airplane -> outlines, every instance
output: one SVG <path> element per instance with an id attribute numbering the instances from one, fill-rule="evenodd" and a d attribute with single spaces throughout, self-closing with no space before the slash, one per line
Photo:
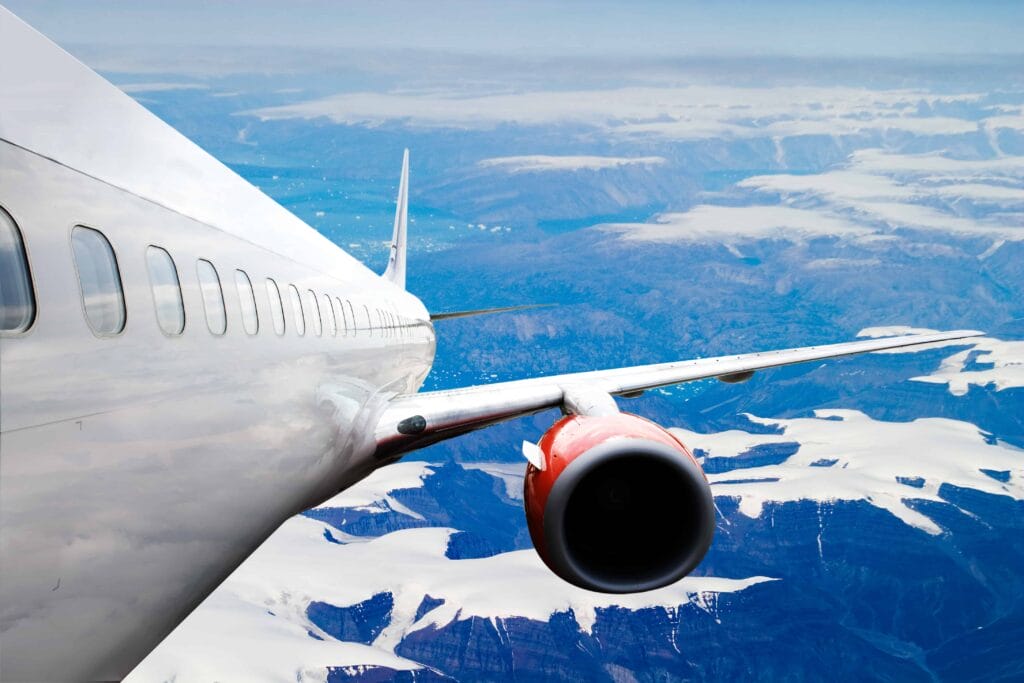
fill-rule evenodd
<path id="1" fill-rule="evenodd" d="M 665 586 L 693 571 L 709 547 L 715 527 L 714 502 L 699 463 L 687 448 L 661 426 L 621 410 L 614 397 L 633 397 L 653 388 L 712 378 L 739 383 L 757 372 L 786 365 L 977 336 L 973 331 L 912 335 L 549 376 L 438 391 L 419 391 L 435 357 L 435 316 L 406 288 L 409 157 L 403 159 L 389 263 L 383 275 L 373 272 L 4 8 L 0 8 L 0 681 L 121 680 L 281 524 L 410 452 L 493 424 L 556 407 L 564 414 L 535 444 L 524 444 L 526 513 L 532 540 L 546 565 L 568 582 L 596 592 L 634 592 Z"/>

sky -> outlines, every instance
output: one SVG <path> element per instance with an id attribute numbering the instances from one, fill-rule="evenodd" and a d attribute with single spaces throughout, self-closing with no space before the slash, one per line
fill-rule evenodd
<path id="1" fill-rule="evenodd" d="M 812 2 L 792 0 L 771 3 L 742 1 L 568 2 L 471 2 L 464 0 L 353 2 L 310 0 L 135 1 L 111 0 L 2 0 L 6 7 L 61 44 L 121 46 L 252 46 L 353 49 L 419 49 L 522 56 L 685 56 L 774 55 L 850 57 L 912 57 L 924 55 L 1007 55 L 1024 53 L 1020 38 L 1024 31 L 1024 3 L 999 1 L 978 2 L 908 1 Z"/>

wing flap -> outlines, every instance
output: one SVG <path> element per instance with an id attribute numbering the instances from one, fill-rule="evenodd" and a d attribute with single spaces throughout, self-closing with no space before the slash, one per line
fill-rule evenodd
<path id="1" fill-rule="evenodd" d="M 976 337 L 983 333 L 969 330 L 871 339 L 829 345 L 815 346 L 558 375 L 447 390 L 394 396 L 378 421 L 376 432 L 378 458 L 388 458 L 500 422 L 564 405 L 567 392 L 583 387 L 588 391 L 620 396 L 691 381 L 719 377 L 726 381 L 758 371 L 792 364 Z"/>
<path id="2" fill-rule="evenodd" d="M 443 320 L 494 314 L 499 313 L 520 311 L 551 306 L 554 304 L 527 304 L 522 305 L 503 307 L 452 312 L 438 313 L 433 313 L 429 316 L 432 322 Z"/>

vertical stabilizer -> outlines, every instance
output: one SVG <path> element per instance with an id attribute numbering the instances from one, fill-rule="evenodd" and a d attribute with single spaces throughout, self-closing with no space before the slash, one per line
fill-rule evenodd
<path id="1" fill-rule="evenodd" d="M 407 225 L 408 213 L 408 184 L 409 162 L 409 150 L 405 149 L 404 154 L 395 217 L 393 235 L 388 265 L 383 277 L 391 281 L 401 288 L 405 289 L 406 279 Z"/>

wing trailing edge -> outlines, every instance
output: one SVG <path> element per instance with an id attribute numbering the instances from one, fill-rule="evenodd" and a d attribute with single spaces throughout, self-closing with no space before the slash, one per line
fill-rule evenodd
<path id="1" fill-rule="evenodd" d="M 552 306 L 556 304 L 527 304 L 513 306 L 452 312 L 438 313 L 434 313 L 430 314 L 430 321 L 435 322 L 441 320 L 469 317 L 484 315 L 519 311 Z"/>
<path id="2" fill-rule="evenodd" d="M 398 395 L 392 398 L 379 418 L 375 433 L 378 459 L 389 458 L 501 422 L 551 408 L 572 409 L 580 395 L 630 396 L 646 390 L 703 379 L 718 378 L 728 382 L 747 378 L 753 372 L 792 364 L 962 339 L 979 336 L 984 333 L 968 330 L 872 339 L 820 346 L 815 346 L 558 375 L 407 395 Z"/>

